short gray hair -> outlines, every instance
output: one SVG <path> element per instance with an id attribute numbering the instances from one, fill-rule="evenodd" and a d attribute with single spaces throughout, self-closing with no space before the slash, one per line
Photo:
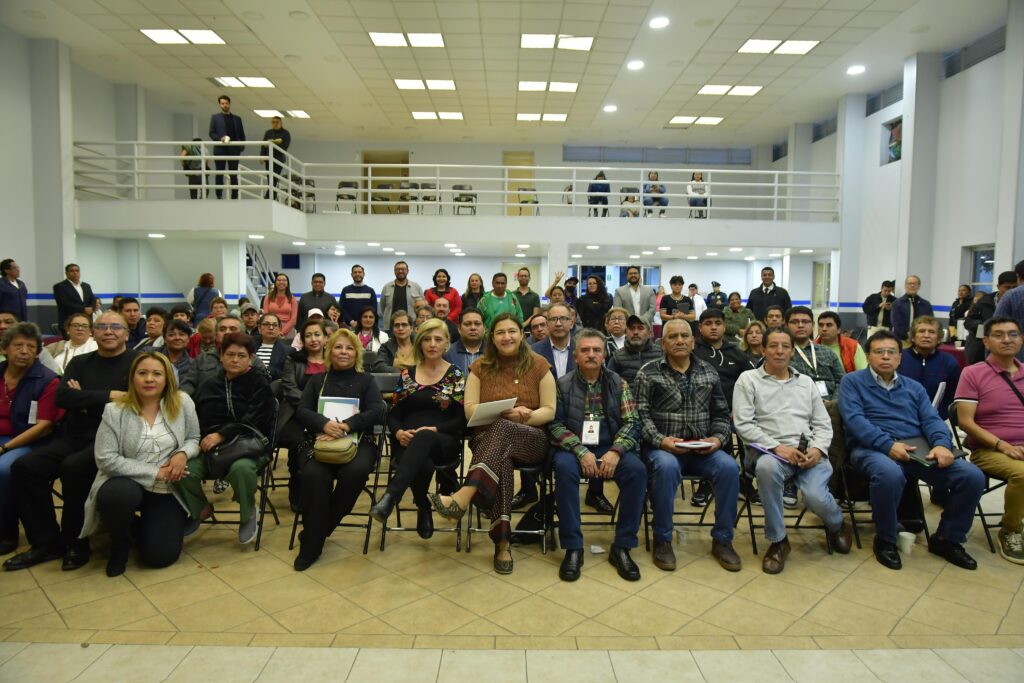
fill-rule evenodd
<path id="1" fill-rule="evenodd" d="M 585 339 L 594 338 L 601 340 L 602 344 L 602 348 L 604 351 L 604 347 L 607 337 L 603 333 L 593 328 L 584 328 L 579 332 L 578 332 L 575 338 L 575 345 L 578 347 L 581 342 Z"/>
<path id="2" fill-rule="evenodd" d="M 21 322 L 13 325 L 6 330 L 0 340 L 0 348 L 7 349 L 17 336 L 22 336 L 34 340 L 37 345 L 37 356 L 43 349 L 43 339 L 39 328 L 36 324 L 29 322 Z"/>

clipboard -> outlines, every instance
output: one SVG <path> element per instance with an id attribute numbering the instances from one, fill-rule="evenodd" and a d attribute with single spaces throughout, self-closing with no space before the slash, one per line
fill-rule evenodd
<path id="1" fill-rule="evenodd" d="M 342 422 L 359 412 L 359 399 L 355 398 L 320 396 L 318 400 L 318 412 L 325 417 L 332 421 Z"/>
<path id="2" fill-rule="evenodd" d="M 512 398 L 504 399 L 478 404 L 473 415 L 467 423 L 467 427 L 485 426 L 491 424 L 498 419 L 503 412 L 514 408 L 517 398 Z"/>

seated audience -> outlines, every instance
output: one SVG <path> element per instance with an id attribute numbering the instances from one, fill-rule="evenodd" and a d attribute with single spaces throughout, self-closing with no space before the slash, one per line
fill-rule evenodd
<path id="1" fill-rule="evenodd" d="M 603 218 L 608 216 L 608 196 L 611 190 L 604 171 L 599 171 L 587 188 L 587 198 L 589 207 L 588 211 L 588 215 L 596 217 L 599 215 L 599 206 L 604 208 L 601 209 Z"/>
<path id="2" fill-rule="evenodd" d="M 194 402 L 199 419 L 201 438 L 199 448 L 206 455 L 218 446 L 240 436 L 252 435 L 254 431 L 268 440 L 273 430 L 274 399 L 266 374 L 253 367 L 255 340 L 240 331 L 240 327 L 225 335 L 221 343 L 221 365 L 214 376 L 203 381 L 194 393 Z M 269 445 L 265 449 L 250 453 L 232 463 L 223 478 L 231 485 L 234 501 L 239 504 L 240 523 L 238 537 L 239 544 L 250 544 L 258 534 L 259 514 L 255 502 L 259 473 L 269 461 Z M 201 522 L 214 512 L 201 485 L 208 476 L 209 468 L 205 456 L 190 460 L 186 477 L 175 483 L 176 490 L 182 496 L 191 518 L 183 533 L 187 537 L 197 532 Z"/>
<path id="3" fill-rule="evenodd" d="M 227 300 L 222 297 L 216 297 L 211 304 L 211 311 L 209 317 L 215 320 L 218 318 L 229 314 L 229 306 Z"/>
<path id="4" fill-rule="evenodd" d="M 287 359 L 292 352 L 292 348 L 281 339 L 281 329 L 279 317 L 268 312 L 260 317 L 258 325 L 259 336 L 254 339 L 258 342 L 255 356 L 268 370 L 272 380 L 276 380 L 282 377 Z"/>
<path id="5" fill-rule="evenodd" d="M 813 314 L 810 308 L 803 306 L 793 306 L 786 311 L 786 322 L 789 331 L 792 335 L 794 344 L 794 355 L 791 361 L 792 367 L 801 374 L 809 377 L 824 400 L 834 401 L 838 399 L 839 387 L 845 372 L 838 355 L 828 348 L 812 343 L 814 324 Z"/>
<path id="6" fill-rule="evenodd" d="M 250 303 L 246 303 L 240 307 L 240 317 L 243 323 L 243 331 L 253 337 L 259 342 L 259 326 L 260 312 L 258 308 Z"/>
<path id="7" fill-rule="evenodd" d="M 159 350 L 163 345 L 163 334 L 167 319 L 167 312 L 163 309 L 159 307 L 152 307 L 146 311 L 145 326 L 145 337 L 134 348 L 140 351 L 148 351 Z"/>
<path id="8" fill-rule="evenodd" d="M 377 461 L 377 449 L 372 438 L 374 427 L 384 423 L 385 406 L 373 377 L 363 371 L 363 347 L 353 331 L 340 328 L 327 342 L 329 371 L 311 379 L 304 387 L 296 417 L 315 440 L 332 440 L 351 436 L 358 440 L 356 455 L 351 461 L 341 464 L 322 462 L 316 458 L 313 443 L 306 443 L 301 454 L 301 503 L 303 531 L 300 537 L 300 549 L 293 566 L 296 571 L 304 571 L 320 557 L 326 540 L 342 519 L 351 512 Z M 353 415 L 342 421 L 330 419 L 319 412 L 320 397 L 358 399 L 358 405 Z"/>
<path id="9" fill-rule="evenodd" d="M 97 349 L 97 344 L 92 335 L 92 317 L 84 313 L 71 313 L 65 321 L 65 338 L 47 346 L 46 350 L 54 360 L 62 375 L 72 358 L 92 352 Z"/>
<path id="10" fill-rule="evenodd" d="M 616 351 L 608 363 L 608 369 L 617 374 L 629 383 L 631 388 L 635 390 L 635 379 L 641 367 L 652 361 L 660 360 L 663 354 L 660 344 L 652 339 L 650 326 L 637 316 L 630 316 L 627 321 L 625 346 Z"/>
<path id="11" fill-rule="evenodd" d="M 624 346 L 626 337 L 626 333 L 627 319 L 630 315 L 625 308 L 613 306 L 605 315 L 603 328 L 600 328 L 606 333 L 606 358 L 609 357 L 616 351 Z"/>
<path id="12" fill-rule="evenodd" d="M 464 308 L 460 314 L 459 329 L 459 338 L 451 344 L 450 348 L 445 354 L 445 360 L 458 368 L 464 377 L 468 376 L 470 366 L 481 356 L 485 331 L 482 314 L 474 308 Z"/>
<path id="13" fill-rule="evenodd" d="M 733 388 L 739 376 L 744 372 L 754 367 L 750 360 L 735 343 L 725 340 L 725 330 L 724 315 L 722 311 L 708 308 L 700 314 L 699 335 L 696 339 L 693 355 L 711 365 L 717 372 L 728 404 L 731 411 L 733 403 Z"/>
<path id="14" fill-rule="evenodd" d="M 833 433 L 831 420 L 818 390 L 811 378 L 790 367 L 794 349 L 793 334 L 788 330 L 780 328 L 768 332 L 764 366 L 740 376 L 736 384 L 733 408 L 736 432 L 747 445 L 747 464 L 752 459 L 765 516 L 765 537 L 770 545 L 763 558 L 762 568 L 765 573 L 776 574 L 782 572 L 791 549 L 786 530 L 783 506 L 784 484 L 792 480 L 802 492 L 806 507 L 824 522 L 832 548 L 845 555 L 851 550 L 851 528 L 844 520 L 843 512 L 829 491 L 832 468 L 827 456 Z"/>
<path id="15" fill-rule="evenodd" d="M 920 316 L 912 322 L 909 334 L 910 347 L 904 350 L 897 370 L 902 377 L 913 379 L 922 385 L 933 404 L 937 401 L 938 413 L 943 420 L 947 419 L 949 405 L 955 396 L 961 370 L 958 361 L 951 355 L 940 351 L 938 347 L 942 327 L 934 317 Z"/>
<path id="16" fill-rule="evenodd" d="M 643 203 L 645 207 L 651 207 L 655 205 L 660 207 L 659 217 L 664 217 L 666 213 L 666 208 L 669 204 L 669 199 L 665 196 L 666 192 L 665 185 L 659 181 L 659 176 L 657 171 L 648 171 L 647 182 L 643 184 Z M 649 216 L 653 214 L 653 209 L 649 208 L 645 210 L 645 216 Z"/>
<path id="17" fill-rule="evenodd" d="M 190 325 L 190 330 L 192 330 L 191 325 L 192 311 L 191 306 L 184 304 L 177 304 L 170 309 L 170 316 L 171 320 L 179 320 Z"/>
<path id="18" fill-rule="evenodd" d="M 194 358 L 192 364 L 187 373 L 180 381 L 180 389 L 196 399 L 196 393 L 201 384 L 221 374 L 222 368 L 222 341 L 226 336 L 236 332 L 242 332 L 242 324 L 239 317 L 232 315 L 225 315 L 216 321 L 215 346 L 210 350 L 206 351 Z M 257 356 L 253 356 L 252 365 L 259 373 L 265 375 L 269 382 L 269 372 Z"/>
<path id="19" fill-rule="evenodd" d="M 146 321 L 142 319 L 142 313 L 139 301 L 133 297 L 121 297 L 117 311 L 124 317 L 128 327 L 128 331 L 127 348 L 132 349 L 138 346 L 140 342 L 146 338 Z"/>
<path id="20" fill-rule="evenodd" d="M 977 297 L 965 316 L 964 325 L 968 335 L 964 347 L 964 355 L 966 363 L 970 365 L 984 360 L 986 351 L 983 341 L 983 325 L 989 319 L 995 316 L 995 311 L 998 303 L 1005 294 L 1017 286 L 1017 275 L 1012 271 L 1004 271 L 998 274 L 996 292 L 982 292 L 980 298 Z"/>
<path id="21" fill-rule="evenodd" d="M 360 313 L 356 330 L 358 338 L 364 350 L 378 352 L 383 344 L 387 343 L 389 339 L 388 334 L 379 330 L 378 316 L 375 307 L 366 306 Z"/>
<path id="22" fill-rule="evenodd" d="M 611 371 L 604 369 L 604 337 L 598 330 L 584 329 L 575 339 L 575 370 L 557 380 L 557 406 L 554 420 L 547 427 L 555 451 L 552 458 L 559 523 L 559 542 L 566 552 L 559 571 L 560 579 L 573 582 L 579 578 L 584 560 L 578 488 L 581 477 L 613 479 L 620 490 L 620 495 L 614 542 L 609 553 L 609 560 L 623 580 L 634 581 L 640 580 L 640 571 L 629 552 L 638 545 L 637 536 L 647 488 L 647 472 L 639 456 L 639 421 L 636 404 L 627 382 Z"/>
<path id="23" fill-rule="evenodd" d="M 168 358 L 174 371 L 175 379 L 175 389 L 177 390 L 180 380 L 187 375 L 193 362 L 187 351 L 189 341 L 190 329 L 188 324 L 180 320 L 172 320 L 166 323 L 163 339 L 163 344 L 157 349 Z"/>
<path id="24" fill-rule="evenodd" d="M 427 289 L 424 293 L 424 300 L 436 310 L 435 302 L 439 299 L 445 299 L 448 303 L 448 320 L 457 324 L 462 307 L 462 298 L 457 291 L 451 286 L 450 275 L 446 269 L 441 268 L 436 270 L 433 276 L 434 287 Z"/>
<path id="25" fill-rule="evenodd" d="M 527 321 L 526 326 L 529 332 L 529 337 L 528 341 L 532 344 L 548 338 L 547 323 L 547 316 L 545 311 L 534 315 Z"/>
<path id="26" fill-rule="evenodd" d="M 0 338 L 0 350 L 6 360 L 0 361 L 0 375 L 3 381 L 0 385 L 0 555 L 6 555 L 16 551 L 19 542 L 18 509 L 15 484 L 12 480 L 12 465 L 35 448 L 45 444 L 63 415 L 63 411 L 57 407 L 56 400 L 59 379 L 56 373 L 44 367 L 39 360 L 42 339 L 38 327 L 32 323 L 17 323 L 5 330 Z M 81 320 L 89 317 L 85 313 L 71 313 L 67 321 Z"/>
<path id="27" fill-rule="evenodd" d="M 494 274 L 492 278 L 492 290 L 484 294 L 477 305 L 484 317 L 485 327 L 489 330 L 495 318 L 502 313 L 509 313 L 522 324 L 524 316 L 519 304 L 518 298 L 511 293 L 507 291 L 507 276 L 500 272 Z"/>
<path id="28" fill-rule="evenodd" d="M 340 327 L 342 326 L 342 312 L 339 304 L 332 304 L 326 311 L 326 316 L 329 321 Z M 346 322 L 344 326 L 348 326 Z"/>
<path id="29" fill-rule="evenodd" d="M 390 368 L 392 372 L 398 372 L 402 369 L 414 367 L 415 363 L 414 352 L 414 346 L 412 342 L 413 329 L 410 316 L 406 311 L 400 310 L 391 315 L 390 328 L 392 332 L 392 337 L 380 346 L 378 352 L 378 358 L 382 363 Z"/>
<path id="30" fill-rule="evenodd" d="M 329 335 L 327 331 L 327 323 L 330 321 L 326 321 L 323 312 L 319 309 L 314 308 L 308 311 L 307 317 L 297 326 L 297 333 L 293 339 L 291 345 L 293 351 L 302 350 L 304 342 L 304 336 L 302 332 L 302 327 L 304 323 L 311 320 L 321 322 L 325 332 L 324 343 Z"/>
<path id="31" fill-rule="evenodd" d="M 449 334 L 449 339 L 455 341 L 458 337 L 458 325 L 450 319 L 449 308 L 450 302 L 445 298 L 441 297 L 435 299 L 432 306 L 434 317 L 444 321 Z"/>
<path id="32" fill-rule="evenodd" d="M 87 539 L 100 520 L 112 538 L 106 573 L 110 578 L 124 574 L 133 544 L 137 547 L 140 564 L 158 569 L 173 564 L 180 557 L 186 514 L 180 497 L 171 486 L 185 477 L 189 462 L 199 455 L 200 429 L 195 407 L 190 397 L 177 389 L 170 363 L 161 353 L 143 352 L 133 360 L 127 394 L 106 405 L 96 437 L 96 461 L 98 472 L 85 505 L 85 516 L 81 537 Z"/>
<path id="33" fill-rule="evenodd" d="M 556 399 L 556 383 L 548 363 L 524 344 L 521 324 L 515 316 L 505 311 L 497 316 L 486 339 L 484 355 L 471 366 L 465 393 L 465 413 L 470 420 L 479 404 L 512 397 L 517 399 L 515 406 L 490 425 L 476 428 L 469 443 L 473 458 L 463 486 L 451 496 L 428 494 L 436 511 L 448 519 L 458 519 L 463 516 L 471 501 L 485 511 L 491 522 L 489 535 L 495 545 L 493 567 L 498 574 L 509 574 L 514 570 L 510 547 L 511 537 L 511 501 L 514 488 L 514 464 L 540 464 L 547 455 L 548 441 L 544 426 L 554 418 Z"/>
<path id="34" fill-rule="evenodd" d="M 575 307 L 582 326 L 600 330 L 604 328 L 604 318 L 613 305 L 612 297 L 607 292 L 604 280 L 598 276 L 592 275 L 587 278 L 586 293 L 576 301 Z"/>
<path id="35" fill-rule="evenodd" d="M 632 218 L 639 217 L 640 209 L 637 196 L 633 194 L 630 194 L 623 197 L 620 202 L 620 208 L 619 217 L 623 217 Z"/>
<path id="36" fill-rule="evenodd" d="M 760 321 L 754 320 L 749 323 L 747 328 L 741 331 L 742 338 L 739 344 L 739 349 L 746 354 L 755 368 L 762 364 L 764 357 L 764 353 L 763 340 L 768 328 Z"/>
<path id="37" fill-rule="evenodd" d="M 637 399 L 645 457 L 650 475 L 650 496 L 653 507 L 654 546 L 653 561 L 661 570 L 672 571 L 677 567 L 672 545 L 674 500 L 683 474 L 696 474 L 712 480 L 715 500 L 715 520 L 712 532 L 712 554 L 722 567 L 730 571 L 740 571 L 742 563 L 732 544 L 739 489 L 739 472 L 735 459 L 722 448 L 731 448 L 730 414 L 718 375 L 709 364 L 693 356 L 694 338 L 689 324 L 684 320 L 670 320 L 664 325 L 662 341 L 664 357 L 641 368 L 636 380 Z M 693 447 L 685 445 L 693 441 L 709 444 Z"/>
<path id="38" fill-rule="evenodd" d="M 707 212 L 708 200 L 707 196 L 708 190 L 707 185 L 703 180 L 703 176 L 702 172 L 693 172 L 691 175 L 691 180 L 687 185 L 688 203 L 690 207 L 698 207 L 698 210 L 691 212 L 691 216 L 695 218 L 707 218 Z"/>
<path id="39" fill-rule="evenodd" d="M 845 373 L 867 368 L 867 360 L 863 348 L 857 341 L 841 334 L 841 320 L 838 314 L 833 311 L 824 311 L 819 314 L 817 323 L 818 329 L 818 337 L 814 342 L 831 350 L 840 360 Z"/>
<path id="40" fill-rule="evenodd" d="M 478 309 L 481 300 L 486 292 L 484 291 L 482 276 L 476 273 L 474 273 L 469 276 L 466 289 L 461 297 L 461 310 L 471 309 Z"/>
<path id="41" fill-rule="evenodd" d="M 396 505 L 400 502 L 406 490 L 411 489 L 417 510 L 417 532 L 421 538 L 428 539 L 433 535 L 433 507 L 427 495 L 435 466 L 458 462 L 461 455 L 462 437 L 466 422 L 463 405 L 465 381 L 461 371 L 442 357 L 449 347 L 446 320 L 435 319 L 424 323 L 418 331 L 414 342 L 417 364 L 412 370 L 404 369 L 392 399 L 393 406 L 388 415 L 389 430 L 392 436 L 392 473 L 384 493 L 370 511 L 370 516 L 384 525 Z"/>
<path id="42" fill-rule="evenodd" d="M 726 329 L 726 336 L 733 338 L 739 337 L 742 331 L 747 328 L 750 323 L 755 320 L 755 316 L 751 310 L 743 305 L 741 295 L 737 292 L 731 292 L 728 298 L 728 306 L 723 310 Z"/>
<path id="43" fill-rule="evenodd" d="M 208 352 L 216 352 L 216 330 L 217 324 L 214 318 L 207 317 L 201 320 L 197 325 L 195 334 L 190 338 L 188 350 L 189 354 L 192 358 L 197 358 L 200 354 Z"/>
<path id="44" fill-rule="evenodd" d="M 984 324 L 983 341 L 990 354 L 985 361 L 965 368 L 957 388 L 955 406 L 960 426 L 967 435 L 968 446 L 972 448 L 971 461 L 989 476 L 1006 481 L 1002 526 L 998 533 L 1000 553 L 1005 559 L 1016 564 L 1024 564 L 1024 540 L 1022 536 L 1022 519 L 1024 515 L 1024 370 L 1024 364 L 1015 358 L 1022 348 L 1021 323 L 1011 318 L 994 316 Z"/>
<path id="45" fill-rule="evenodd" d="M 784 309 L 780 306 L 776 305 L 771 305 L 766 308 L 765 315 L 763 320 L 768 330 L 783 326 L 785 317 Z"/>
<path id="46" fill-rule="evenodd" d="M 869 479 L 872 516 L 876 526 L 874 553 L 879 563 L 890 569 L 901 569 L 902 563 L 897 548 L 897 510 L 908 479 L 920 480 L 946 493 L 940 524 L 929 540 L 928 550 L 965 569 L 976 569 L 976 563 L 963 546 L 973 521 L 974 511 L 984 486 L 984 476 L 977 467 L 953 456 L 950 434 L 919 382 L 902 377 L 897 371 L 901 353 L 899 340 L 888 330 L 880 330 L 868 339 L 868 369 L 848 374 L 843 378 L 839 404 L 850 449 L 850 463 Z"/>
<path id="47" fill-rule="evenodd" d="M 215 299 L 222 298 L 222 293 L 214 287 L 215 279 L 213 273 L 203 273 L 199 278 L 197 285 L 186 294 L 186 300 L 194 313 L 192 320 L 195 324 L 213 314 L 212 305 Z M 226 307 L 222 314 L 227 313 Z"/>
<path id="48" fill-rule="evenodd" d="M 691 329 L 695 330 L 697 317 L 693 307 L 693 301 L 682 291 L 686 281 L 679 275 L 675 275 L 670 278 L 670 292 L 661 297 L 659 311 L 663 325 L 672 319 L 682 319 L 691 323 Z"/>
<path id="49" fill-rule="evenodd" d="M 264 299 L 262 309 L 264 313 L 274 313 L 280 321 L 281 325 L 282 338 L 290 342 L 295 335 L 298 322 L 298 301 L 291 291 L 289 278 L 285 273 L 278 273 L 273 286 Z"/>
<path id="50" fill-rule="evenodd" d="M 432 307 L 425 303 L 420 303 L 414 306 L 415 315 L 414 332 L 426 321 L 434 318 L 434 312 Z"/>

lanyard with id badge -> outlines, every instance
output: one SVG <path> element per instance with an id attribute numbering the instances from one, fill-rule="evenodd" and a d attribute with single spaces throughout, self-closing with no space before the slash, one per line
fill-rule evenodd
<path id="1" fill-rule="evenodd" d="M 592 414 L 588 414 L 583 422 L 582 433 L 580 436 L 582 444 L 588 446 L 597 446 L 600 442 L 600 429 L 601 421 L 594 419 Z"/>
<path id="2" fill-rule="evenodd" d="M 816 378 L 817 376 L 817 363 L 815 343 L 809 344 L 811 354 L 811 358 L 809 361 L 802 348 L 796 347 L 795 349 L 802 359 L 804 363 L 811 367 Z M 815 384 L 819 393 L 822 398 L 829 398 L 829 393 L 827 383 L 821 379 L 816 379 Z"/>

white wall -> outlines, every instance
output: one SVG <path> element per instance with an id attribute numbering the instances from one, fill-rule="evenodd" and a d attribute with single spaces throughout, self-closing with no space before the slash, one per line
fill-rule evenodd
<path id="1" fill-rule="evenodd" d="M 125 239 L 113 239 L 84 235 L 77 235 L 78 261 L 82 269 L 82 278 L 92 286 L 94 292 L 104 300 L 103 305 L 109 305 L 111 294 L 149 295 L 143 297 L 143 306 L 152 303 L 166 303 L 184 300 L 183 289 L 178 286 L 177 279 L 192 271 L 181 269 L 174 273 L 164 266 L 166 254 L 159 255 L 150 241 Z M 191 246 L 189 264 L 194 263 L 196 258 L 208 250 L 215 252 L 219 261 L 220 254 L 212 241 Z"/>
<path id="2" fill-rule="evenodd" d="M 76 141 L 106 141 L 116 139 L 115 129 L 116 123 L 115 93 L 114 84 L 83 67 L 72 63 L 71 75 L 72 83 L 72 104 L 73 132 Z"/>
<path id="3" fill-rule="evenodd" d="M 811 171 L 818 173 L 837 173 L 837 161 L 836 138 L 834 133 L 811 144 Z M 823 197 L 828 198 L 835 197 L 835 191 L 832 189 L 810 190 L 811 197 Z M 811 176 L 811 184 L 818 185 L 829 185 L 834 184 L 835 180 L 825 177 Z M 831 216 L 827 214 L 810 214 L 810 220 L 830 220 Z M 825 202 L 815 202 L 811 205 L 815 208 L 825 208 Z"/>

